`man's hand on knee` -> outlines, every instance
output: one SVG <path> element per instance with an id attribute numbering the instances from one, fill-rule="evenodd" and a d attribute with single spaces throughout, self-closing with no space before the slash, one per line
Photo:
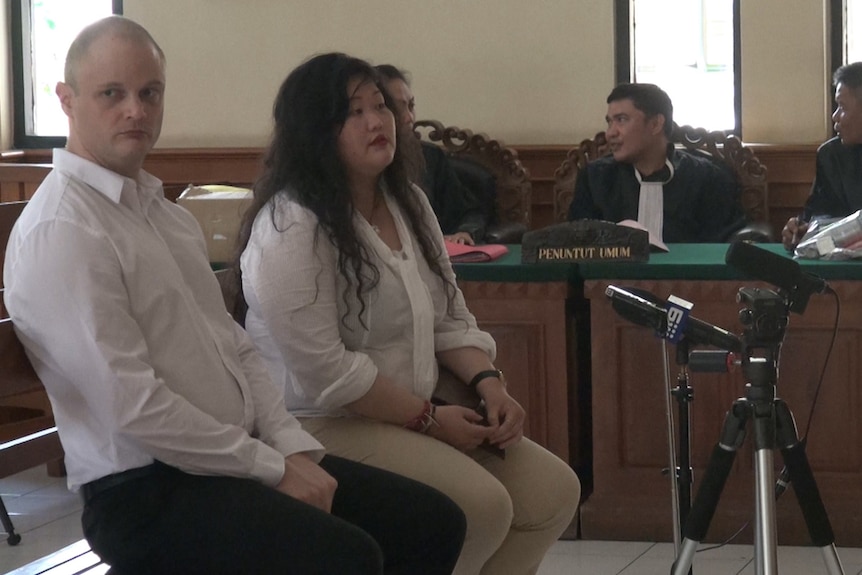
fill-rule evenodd
<path id="1" fill-rule="evenodd" d="M 328 513 L 330 512 L 335 491 L 337 487 L 337 481 L 309 457 L 303 453 L 296 453 L 285 458 L 285 473 L 280 483 L 276 486 L 277 490 L 299 500 L 314 506 Z"/>

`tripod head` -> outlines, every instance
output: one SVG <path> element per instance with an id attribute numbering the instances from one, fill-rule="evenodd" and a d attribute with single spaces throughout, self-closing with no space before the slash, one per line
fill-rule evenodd
<path id="1" fill-rule="evenodd" d="M 741 311 L 739 317 L 745 328 L 743 338 L 743 366 L 768 363 L 773 374 L 765 375 L 760 373 L 766 367 L 762 365 L 753 368 L 749 376 L 753 383 L 765 380 L 775 381 L 780 347 L 787 328 L 789 312 L 803 314 L 811 294 L 832 291 L 823 279 L 803 271 L 798 263 L 793 260 L 748 243 L 736 242 L 728 248 L 725 259 L 726 263 L 753 278 L 770 283 L 777 287 L 778 291 L 756 288 L 741 288 L 737 295 L 737 301 L 749 306 Z M 751 360 L 752 350 L 766 349 L 763 359 L 758 362 Z"/>
<path id="2" fill-rule="evenodd" d="M 745 348 L 769 348 L 781 346 L 788 325 L 789 305 L 787 298 L 775 291 L 759 288 L 743 287 L 738 290 L 737 297 L 738 302 L 748 306 L 739 311 L 739 319 L 744 327 L 742 339 Z"/>
<path id="3" fill-rule="evenodd" d="M 738 290 L 737 301 L 747 306 L 739 311 L 739 318 L 743 326 L 741 364 L 749 384 L 746 389 L 759 388 L 766 386 L 773 388 L 777 382 L 778 361 L 781 347 L 788 323 L 788 317 L 791 304 L 787 297 L 782 293 L 767 289 L 743 287 Z"/>

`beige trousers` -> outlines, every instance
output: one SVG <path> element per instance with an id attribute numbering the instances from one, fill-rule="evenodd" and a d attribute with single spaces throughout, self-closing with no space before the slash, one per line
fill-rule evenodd
<path id="1" fill-rule="evenodd" d="M 360 418 L 322 418 L 302 418 L 303 427 L 318 439 L 330 453 L 391 471 L 425 483 L 446 494 L 461 507 L 467 518 L 467 531 L 464 546 L 454 573 L 458 575 L 527 575 L 536 573 L 547 549 L 555 542 L 572 520 L 579 502 L 580 486 L 578 478 L 567 464 L 540 446 L 526 439 L 507 449 L 506 458 L 501 459 L 480 449 L 466 454 L 436 439 L 389 424 Z"/>

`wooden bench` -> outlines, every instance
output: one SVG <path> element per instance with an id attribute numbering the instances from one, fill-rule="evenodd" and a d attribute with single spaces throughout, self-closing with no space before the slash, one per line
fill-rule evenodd
<path id="1" fill-rule="evenodd" d="M 6 162 L 0 162 L 0 202 L 10 202 L 21 201 L 30 199 L 45 177 L 52 168 L 51 164 L 16 163 Z"/>
<path id="2" fill-rule="evenodd" d="M 2 267 L 5 260 L 5 250 L 12 227 L 26 205 L 26 201 L 0 202 L 0 399 L 4 400 L 36 393 L 44 393 L 44 387 L 33 369 L 3 305 L 3 288 Z M 52 416 L 46 415 L 16 422 L 13 437 L 0 441 L 0 478 L 16 474 L 42 464 L 56 465 L 53 475 L 61 474 L 64 454 Z M 106 573 L 109 568 L 90 549 L 86 541 L 81 540 L 65 548 L 11 572 L 18 575 L 32 574 L 67 575 L 85 574 L 92 575 Z M 0 519 L 7 534 L 7 544 L 16 545 L 22 537 L 16 532 L 5 507 L 0 499 Z M 42 172 L 37 168 L 37 174 Z"/>
<path id="3" fill-rule="evenodd" d="M 44 463 L 53 465 L 52 475 L 62 474 L 62 463 L 63 453 L 42 384 L 33 369 L 7 315 L 3 301 L 3 285 L 2 269 L 8 240 L 12 227 L 26 205 L 26 201 L 0 202 L 0 408 L 2 417 L 0 428 L 0 478 L 9 476 Z M 7 542 L 13 546 L 20 541 L 20 537 L 15 531 L 4 505 L 0 499 L 0 520 L 7 535 Z M 26 408 L 20 405 L 36 400 L 46 407 L 42 410 Z"/>
<path id="4" fill-rule="evenodd" d="M 4 202 L 0 203 L 0 318 L 8 318 L 2 297 L 2 290 L 4 286 L 3 279 L 3 263 L 5 260 L 5 253 L 10 233 L 15 222 L 20 215 L 26 205 L 27 201 L 16 201 L 12 202 Z"/>
<path id="5" fill-rule="evenodd" d="M 82 539 L 52 554 L 28 564 L 8 573 L 7 575 L 101 575 L 107 572 L 110 568 L 107 564 L 103 563 L 100 559 L 90 548 L 86 540 Z"/>
<path id="6" fill-rule="evenodd" d="M 0 478 L 9 476 L 39 465 L 51 463 L 62 459 L 64 455 L 53 421 L 53 417 L 49 415 L 27 419 L 16 423 L 17 432 L 21 435 L 0 443 Z M 0 398 L 5 399 L 44 391 L 43 386 L 33 370 L 22 345 L 15 334 L 11 320 L 7 318 L 0 320 Z M 0 501 L 0 519 L 7 534 L 7 544 L 16 545 L 20 540 L 20 536 L 15 531 L 4 504 Z"/>
<path id="7" fill-rule="evenodd" d="M 6 477 L 45 463 L 62 460 L 64 454 L 56 429 L 53 425 L 0 444 L 0 477 Z M 10 318 L 0 319 L 0 393 L 10 396 L 43 389 L 41 384 L 28 359 L 15 333 Z M 16 575 L 99 575 L 107 572 L 109 568 L 91 550 L 84 539 L 11 572 Z M 20 535 L 16 533 L 5 508 L 0 500 L 0 514 L 9 544 L 14 545 L 20 541 Z M 37 426 L 43 422 L 33 422 Z"/>

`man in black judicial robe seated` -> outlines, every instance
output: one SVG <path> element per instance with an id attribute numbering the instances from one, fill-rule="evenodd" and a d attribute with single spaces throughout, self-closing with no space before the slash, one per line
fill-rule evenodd
<path id="1" fill-rule="evenodd" d="M 426 167 L 422 179 L 421 186 L 428 197 L 445 237 L 455 242 L 472 244 L 483 240 L 489 219 L 482 207 L 482 203 L 458 177 L 452 163 L 441 148 L 428 142 L 420 142 Z M 493 202 L 494 186 L 493 177 L 486 173 L 479 167 L 471 166 L 464 162 L 460 172 L 473 175 L 475 187 L 492 196 Z"/>
<path id="2" fill-rule="evenodd" d="M 714 243 L 727 241 L 731 234 L 746 224 L 740 200 L 740 186 L 729 169 L 706 157 L 684 150 L 675 149 L 670 140 L 673 128 L 673 107 L 669 96 L 657 86 L 650 84 L 620 84 L 607 97 L 608 107 L 606 137 L 612 154 L 593 161 L 580 171 L 576 180 L 574 197 L 569 210 L 569 220 L 596 219 L 618 222 L 625 220 L 636 220 L 665 243 Z"/>
<path id="3" fill-rule="evenodd" d="M 428 142 L 421 142 L 425 166 L 421 184 L 436 215 L 445 238 L 450 241 L 472 245 L 484 239 L 490 217 L 482 203 L 493 205 L 495 191 L 493 177 L 479 167 L 463 161 L 459 166 L 462 176 L 471 178 L 470 182 L 462 182 L 455 170 L 452 159 L 448 158 L 442 149 Z M 387 91 L 395 101 L 400 114 L 397 120 L 408 129 L 404 131 L 411 134 L 415 120 L 415 100 L 405 74 L 393 65 L 384 64 L 376 66 L 377 71 L 382 75 Z M 477 197 L 472 190 L 480 191 L 484 197 Z"/>
<path id="4" fill-rule="evenodd" d="M 787 250 L 792 250 L 805 233 L 812 218 L 817 217 L 833 218 L 846 216 L 862 209 L 862 61 L 840 67 L 833 76 L 836 108 L 832 116 L 835 131 L 838 135 L 824 143 L 817 149 L 815 178 L 810 195 L 800 215 L 790 218 L 782 231 L 782 240 Z"/>

